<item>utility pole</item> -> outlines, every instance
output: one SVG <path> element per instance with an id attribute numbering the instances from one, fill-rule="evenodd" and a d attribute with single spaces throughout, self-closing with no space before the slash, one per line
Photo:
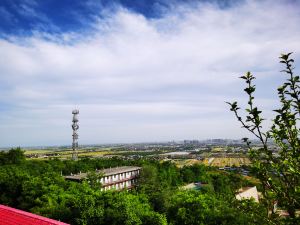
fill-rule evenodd
<path id="1" fill-rule="evenodd" d="M 77 131 L 79 128 L 78 121 L 78 117 L 77 117 L 79 113 L 79 110 L 75 109 L 72 111 L 73 117 L 73 121 L 72 119 L 73 124 L 72 125 L 73 132 L 72 136 L 73 138 L 72 147 L 73 151 L 72 154 L 72 158 L 73 160 L 77 160 L 78 158 L 77 147 L 78 149 L 78 135 Z"/>

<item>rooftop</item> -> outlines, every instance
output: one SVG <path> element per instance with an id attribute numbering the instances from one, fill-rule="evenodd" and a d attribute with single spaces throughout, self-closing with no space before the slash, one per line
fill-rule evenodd
<path id="1" fill-rule="evenodd" d="M 128 172 L 141 169 L 141 167 L 133 166 L 124 166 L 120 167 L 117 167 L 100 170 L 96 170 L 96 173 L 103 173 L 105 177 L 106 176 L 118 174 Z M 65 176 L 66 179 L 79 180 L 83 179 L 87 177 L 88 173 L 80 173 L 78 174 L 71 175 L 69 176 Z"/>
<path id="2" fill-rule="evenodd" d="M 242 193 L 247 191 L 251 189 L 255 189 L 257 187 L 253 186 L 255 187 L 243 187 L 238 190 L 237 193 Z"/>
<path id="3" fill-rule="evenodd" d="M 13 208 L 7 206 L 1 205 L 0 206 L 0 225 L 16 225 L 20 224 L 25 225 L 31 225 L 35 224 L 44 225 L 68 225 L 68 224 L 58 221 L 44 217 L 27 212 Z"/>
<path id="4" fill-rule="evenodd" d="M 190 154 L 190 152 L 186 152 L 180 151 L 182 152 L 178 151 L 180 152 L 171 152 L 160 154 L 161 155 L 172 155 L 170 156 L 177 155 L 186 155 Z"/>
<path id="5" fill-rule="evenodd" d="M 240 200 L 243 199 L 249 199 L 253 198 L 255 202 L 259 202 L 259 197 L 256 186 L 252 186 L 254 187 L 244 187 L 238 190 L 238 193 L 236 195 L 236 199 Z"/>

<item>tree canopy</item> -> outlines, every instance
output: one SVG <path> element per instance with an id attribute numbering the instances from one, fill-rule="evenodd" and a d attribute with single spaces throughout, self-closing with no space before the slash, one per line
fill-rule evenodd
<path id="1" fill-rule="evenodd" d="M 184 224 L 238 224 L 242 221 L 255 221 L 249 209 L 255 209 L 261 206 L 253 202 L 246 207 L 243 202 L 234 201 L 234 193 L 236 189 L 244 185 L 249 185 L 248 181 L 244 180 L 240 175 L 219 171 L 214 168 L 198 165 L 186 166 L 180 169 L 170 162 L 160 162 L 152 160 L 130 160 L 124 161 L 116 158 L 108 159 L 82 159 L 77 161 L 63 160 L 23 160 L 24 152 L 17 148 L 20 154 L 17 158 L 22 160 L 10 160 L 14 157 L 15 148 L 1 155 L 0 180 L 0 203 L 72 224 L 127 225 L 140 224 L 151 225 Z M 92 172 L 96 169 L 124 165 L 135 165 L 143 167 L 136 189 L 129 191 L 101 191 L 96 181 L 99 177 Z M 88 180 L 80 183 L 66 180 L 61 174 L 66 175 L 80 171 L 90 173 Z M 181 190 L 181 186 L 185 184 L 200 181 L 207 183 L 207 187 L 195 191 Z M 256 210 L 259 215 L 264 216 L 264 210 Z"/>

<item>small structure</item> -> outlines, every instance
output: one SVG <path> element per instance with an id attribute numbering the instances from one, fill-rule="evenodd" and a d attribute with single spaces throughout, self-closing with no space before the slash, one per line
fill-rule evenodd
<path id="1" fill-rule="evenodd" d="M 118 167 L 100 170 L 96 170 L 97 175 L 98 174 L 102 174 L 104 176 L 100 179 L 96 181 L 100 183 L 101 183 L 101 190 L 110 190 L 114 189 L 115 190 L 130 189 L 134 187 L 136 185 L 138 177 L 140 173 L 141 167 L 131 166 L 121 166 L 123 167 Z M 80 173 L 78 174 L 71 175 L 69 176 L 65 176 L 65 179 L 80 182 L 86 179 L 87 179 L 88 173 Z"/>
<path id="2" fill-rule="evenodd" d="M 239 189 L 237 194 L 236 195 L 236 199 L 240 200 L 245 199 L 249 199 L 253 198 L 255 202 L 259 202 L 259 197 L 258 192 L 256 186 L 252 187 L 247 187 Z"/>
<path id="3" fill-rule="evenodd" d="M 30 213 L 3 205 L 0 205 L 0 225 L 31 225 L 35 224 L 40 225 L 68 225 L 68 224 L 58 221 L 44 217 Z"/>
<path id="4" fill-rule="evenodd" d="M 78 158 L 77 150 L 78 146 L 78 135 L 77 131 L 79 128 L 78 122 L 78 118 L 77 115 L 79 114 L 79 110 L 75 109 L 72 111 L 73 117 L 72 123 L 73 122 L 72 126 L 73 132 L 72 136 L 73 138 L 72 147 L 73 151 L 72 154 L 72 158 L 73 160 L 77 160 Z"/>

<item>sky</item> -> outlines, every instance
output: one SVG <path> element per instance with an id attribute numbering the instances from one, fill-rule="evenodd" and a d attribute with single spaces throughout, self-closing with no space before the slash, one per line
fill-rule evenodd
<path id="1" fill-rule="evenodd" d="M 256 104 L 263 110 L 263 115 L 267 120 L 264 125 L 267 130 L 275 113 L 271 112 L 278 107 L 276 93 L 277 87 L 285 80 L 285 75 L 280 72 L 283 68 L 278 59 L 281 53 L 293 52 L 296 67 L 295 71 L 299 74 L 300 50 L 300 0 L 294 0 L 147 0 L 76 0 L 0 0 L 0 147 L 55 145 L 67 145 L 71 143 L 72 133 L 71 127 L 72 109 L 79 108 L 79 144 L 92 144 L 170 141 L 175 140 L 221 138 L 238 139 L 246 136 L 252 138 L 250 134 L 242 130 L 225 101 L 238 101 L 244 107 L 247 100 L 243 93 L 244 83 L 238 77 L 250 70 L 257 78 Z"/>

